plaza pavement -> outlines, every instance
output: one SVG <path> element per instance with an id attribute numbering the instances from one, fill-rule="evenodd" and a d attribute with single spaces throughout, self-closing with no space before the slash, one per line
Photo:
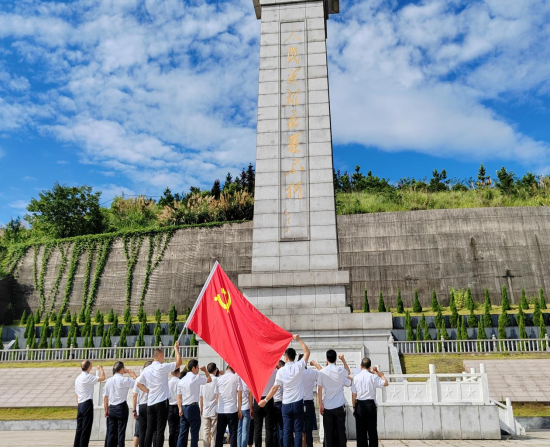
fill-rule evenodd
<path id="1" fill-rule="evenodd" d="M 511 439 L 493 440 L 393 440 L 381 441 L 381 446 L 386 447 L 469 447 L 475 446 L 480 447 L 517 447 L 521 446 L 544 447 L 550 446 L 550 431 L 540 430 L 538 431 L 530 431 L 528 435 Z M 30 431 L 26 432 L 16 431 L 0 431 L 0 445 L 13 447 L 56 446 L 72 446 L 74 435 L 74 431 Z M 100 447 L 104 444 L 100 442 L 90 442 L 90 446 Z M 348 443 L 349 447 L 356 446 L 355 442 Z M 126 441 L 126 446 L 132 446 L 131 442 Z M 319 443 L 314 446 L 321 446 Z M 167 440 L 164 445 L 167 446 Z"/>

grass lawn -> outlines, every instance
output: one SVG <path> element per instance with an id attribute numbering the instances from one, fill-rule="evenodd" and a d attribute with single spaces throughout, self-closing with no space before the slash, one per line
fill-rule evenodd
<path id="1" fill-rule="evenodd" d="M 15 420 L 72 420 L 76 419 L 77 409 L 76 407 L 48 407 L 26 408 L 0 408 L 0 421 Z"/>
<path id="2" fill-rule="evenodd" d="M 513 409 L 515 417 L 550 417 L 550 405 L 543 403 L 513 403 Z"/>
<path id="3" fill-rule="evenodd" d="M 427 374 L 429 370 L 429 364 L 435 364 L 436 368 L 436 373 L 461 373 L 463 370 L 463 360 L 473 360 L 481 362 L 485 360 L 500 359 L 520 360 L 523 359 L 546 359 L 550 358 L 550 354 L 535 353 L 519 354 L 506 354 L 492 353 L 490 354 L 445 354 L 423 355 L 400 355 L 402 369 L 404 374 Z"/>

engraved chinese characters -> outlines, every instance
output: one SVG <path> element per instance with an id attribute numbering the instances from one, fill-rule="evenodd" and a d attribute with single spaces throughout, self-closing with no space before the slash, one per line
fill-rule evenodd
<path id="1" fill-rule="evenodd" d="M 280 236 L 281 240 L 304 240 L 309 239 L 309 215 L 308 172 L 307 168 L 308 158 L 307 81 L 307 63 L 305 22 L 284 22 L 280 24 L 280 47 L 281 51 L 280 78 L 281 107 L 280 114 L 281 122 L 280 126 L 281 136 L 280 140 L 281 170 L 281 211 Z"/>

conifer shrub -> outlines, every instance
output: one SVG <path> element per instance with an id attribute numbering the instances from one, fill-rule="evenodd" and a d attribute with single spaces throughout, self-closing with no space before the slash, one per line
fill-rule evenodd
<path id="1" fill-rule="evenodd" d="M 419 300 L 418 293 L 418 289 L 417 291 L 415 288 L 414 293 L 413 312 L 417 313 L 422 312 L 422 307 Z"/>
<path id="2" fill-rule="evenodd" d="M 484 310 L 483 323 L 484 327 L 492 327 L 492 322 L 491 315 L 492 307 L 490 299 L 489 291 L 486 287 L 485 292 L 485 297 Z"/>
<path id="3" fill-rule="evenodd" d="M 73 321 L 72 320 L 71 314 L 69 309 L 67 309 L 67 311 L 64 317 L 64 321 L 69 324 Z"/>
<path id="4" fill-rule="evenodd" d="M 398 290 L 397 299 L 397 310 L 396 310 L 398 314 L 403 314 L 404 312 L 404 304 L 401 296 L 401 292 L 399 288 Z"/>
<path id="5" fill-rule="evenodd" d="M 529 310 L 529 304 L 526 295 L 526 293 L 524 289 L 522 289 L 521 292 L 522 295 L 521 300 L 521 305 L 524 310 Z"/>
<path id="6" fill-rule="evenodd" d="M 466 307 L 469 311 L 473 311 L 475 306 L 474 305 L 473 299 L 472 297 L 471 288 L 468 287 L 467 289 L 466 296 Z"/>
<path id="7" fill-rule="evenodd" d="M 435 317 L 434 320 L 435 327 L 438 328 L 445 324 L 445 322 L 441 309 L 438 309 Z"/>
<path id="8" fill-rule="evenodd" d="M 540 302 L 539 304 L 541 309 L 543 310 L 547 309 L 547 306 L 544 294 L 543 288 L 540 288 L 539 292 Z"/>
<path id="9" fill-rule="evenodd" d="M 370 312 L 370 308 L 368 300 L 368 292 L 366 288 L 365 287 L 364 294 L 363 311 L 364 313 L 368 313 Z M 187 315 L 186 316 L 187 318 Z"/>
<path id="10" fill-rule="evenodd" d="M 535 308 L 533 314 L 533 325 L 535 326 L 539 326 L 542 320 L 542 313 L 540 308 L 540 304 L 537 302 L 535 302 Z"/>
<path id="11" fill-rule="evenodd" d="M 380 289 L 379 295 L 378 308 L 378 312 L 386 312 L 386 308 L 385 303 L 383 297 L 382 291 Z"/>
<path id="12" fill-rule="evenodd" d="M 506 285 L 503 285 L 501 294 L 502 300 L 501 304 L 503 313 L 504 313 L 510 310 L 510 303 L 508 298 L 508 294 L 507 290 Z"/>
<path id="13" fill-rule="evenodd" d="M 440 311 L 440 307 L 437 297 L 435 289 L 433 289 L 432 293 L 431 308 L 433 312 L 437 312 Z"/>
<path id="14" fill-rule="evenodd" d="M 115 316 L 114 311 L 112 307 L 107 317 L 107 323 L 111 323 L 115 321 L 114 320 Z"/>
<path id="15" fill-rule="evenodd" d="M 27 323 L 27 315 L 26 308 L 23 312 L 22 317 L 21 315 L 20 323 L 24 325 Z"/>
<path id="16" fill-rule="evenodd" d="M 477 321 L 477 319 L 475 315 L 473 310 L 470 310 L 470 314 L 468 318 L 468 327 L 471 328 L 476 328 L 478 324 Z"/>

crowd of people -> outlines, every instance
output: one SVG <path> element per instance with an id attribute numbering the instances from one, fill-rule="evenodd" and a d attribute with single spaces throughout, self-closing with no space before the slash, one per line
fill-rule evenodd
<path id="1" fill-rule="evenodd" d="M 128 392 L 133 391 L 134 446 L 163 447 L 166 425 L 169 429 L 169 446 L 198 446 L 200 429 L 202 425 L 204 446 L 222 447 L 227 442 L 231 447 L 263 446 L 265 433 L 265 446 L 313 446 L 313 431 L 318 429 L 314 395 L 316 389 L 320 417 L 324 427 L 324 446 L 347 446 L 345 387 L 351 387 L 353 412 L 356 420 L 357 446 L 378 446 L 377 425 L 376 389 L 387 386 L 388 382 L 383 373 L 372 367 L 370 359 L 363 358 L 360 371 L 353 376 L 343 355 L 338 356 L 334 350 L 327 350 L 325 367 L 314 361 L 309 362 L 310 350 L 298 334 L 293 337 L 304 352 L 298 356 L 294 348 L 288 348 L 272 373 L 259 401 L 255 400 L 247 385 L 229 365 L 223 373 L 214 362 L 200 368 L 197 359 L 190 360 L 185 369 L 180 369 L 182 361 L 179 351 L 179 343 L 174 344 L 176 362 L 165 363 L 163 350 L 154 350 L 153 360 L 145 363 L 141 375 L 137 377 L 118 360 L 113 367 L 113 376 L 106 381 L 102 395 L 107 426 L 105 447 L 124 446 L 129 410 L 127 403 Z M 88 446 L 93 422 L 93 390 L 96 383 L 106 380 L 103 366 L 98 366 L 100 376 L 91 375 L 92 363 L 88 360 L 82 363 L 82 372 L 74 382 L 78 404 L 77 425 L 74 446 Z M 335 365 L 338 358 L 344 367 Z"/>

